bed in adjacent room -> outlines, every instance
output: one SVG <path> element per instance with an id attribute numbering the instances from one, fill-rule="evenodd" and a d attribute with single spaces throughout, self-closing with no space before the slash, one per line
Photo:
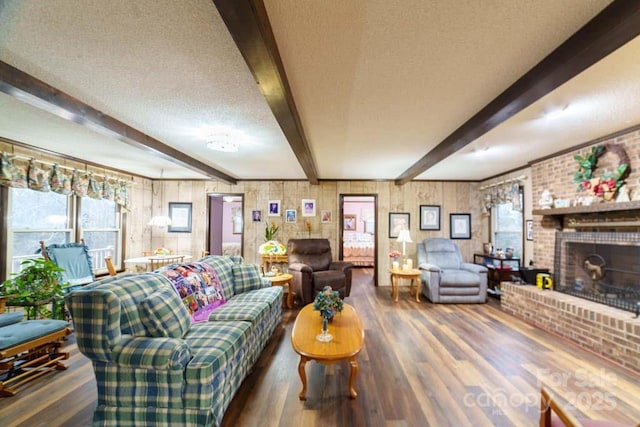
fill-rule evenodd
<path id="1" fill-rule="evenodd" d="M 352 263 L 357 266 L 374 266 L 374 252 L 375 248 L 373 235 L 369 233 L 362 233 L 349 231 L 345 231 L 343 237 L 343 259 Z"/>

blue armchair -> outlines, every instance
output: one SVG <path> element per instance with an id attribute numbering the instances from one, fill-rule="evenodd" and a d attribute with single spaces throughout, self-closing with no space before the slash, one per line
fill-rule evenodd
<path id="1" fill-rule="evenodd" d="M 453 241 L 445 238 L 431 238 L 417 244 L 418 267 L 421 271 L 422 294 L 434 303 L 485 303 L 487 298 L 487 268 L 483 266 L 464 262 L 459 249 Z"/>

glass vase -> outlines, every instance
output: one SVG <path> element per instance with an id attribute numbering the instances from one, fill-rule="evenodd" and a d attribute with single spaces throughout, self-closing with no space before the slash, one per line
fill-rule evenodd
<path id="1" fill-rule="evenodd" d="M 330 342 L 333 338 L 333 337 L 328 331 L 328 318 L 324 316 L 322 318 L 322 330 L 320 334 L 316 336 L 316 339 L 321 342 Z"/>

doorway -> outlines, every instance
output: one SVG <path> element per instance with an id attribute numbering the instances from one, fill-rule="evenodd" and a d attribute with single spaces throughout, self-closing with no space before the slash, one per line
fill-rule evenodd
<path id="1" fill-rule="evenodd" d="M 373 194 L 359 195 L 341 194 L 340 199 L 340 235 L 342 244 L 340 248 L 340 256 L 342 260 L 351 262 L 358 268 L 368 268 L 373 269 L 374 285 L 377 286 L 377 275 L 376 271 L 377 259 L 377 195 Z"/>
<path id="2" fill-rule="evenodd" d="M 209 254 L 214 255 L 243 255 L 243 229 L 244 207 L 243 196 L 238 194 L 211 194 L 209 197 L 209 213 L 208 217 L 209 227 L 207 247 Z"/>

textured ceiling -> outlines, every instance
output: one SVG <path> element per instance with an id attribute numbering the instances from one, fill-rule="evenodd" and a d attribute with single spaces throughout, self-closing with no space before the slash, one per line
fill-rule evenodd
<path id="1" fill-rule="evenodd" d="M 265 0 L 265 6 L 303 129 L 320 179 L 395 179 L 601 11 L 610 1 L 562 0 L 515 1 L 330 0 Z M 305 179 L 305 174 L 212 1 L 138 0 L 134 1 L 60 0 L 0 0 L 0 60 L 185 154 L 237 179 Z M 640 123 L 640 60 L 640 41 L 636 39 L 461 150 L 416 177 L 420 179 L 452 179 L 481 180 L 525 165 L 529 161 Z M 187 169 L 151 153 L 102 135 L 5 94 L 0 94 L 0 136 L 150 177 L 181 178 L 206 178 L 206 174 Z M 218 153 L 205 149 L 207 132 L 223 133 L 240 143 L 239 153 Z M 546 110 L 566 106 L 565 115 L 551 121 L 541 117 Z"/>

